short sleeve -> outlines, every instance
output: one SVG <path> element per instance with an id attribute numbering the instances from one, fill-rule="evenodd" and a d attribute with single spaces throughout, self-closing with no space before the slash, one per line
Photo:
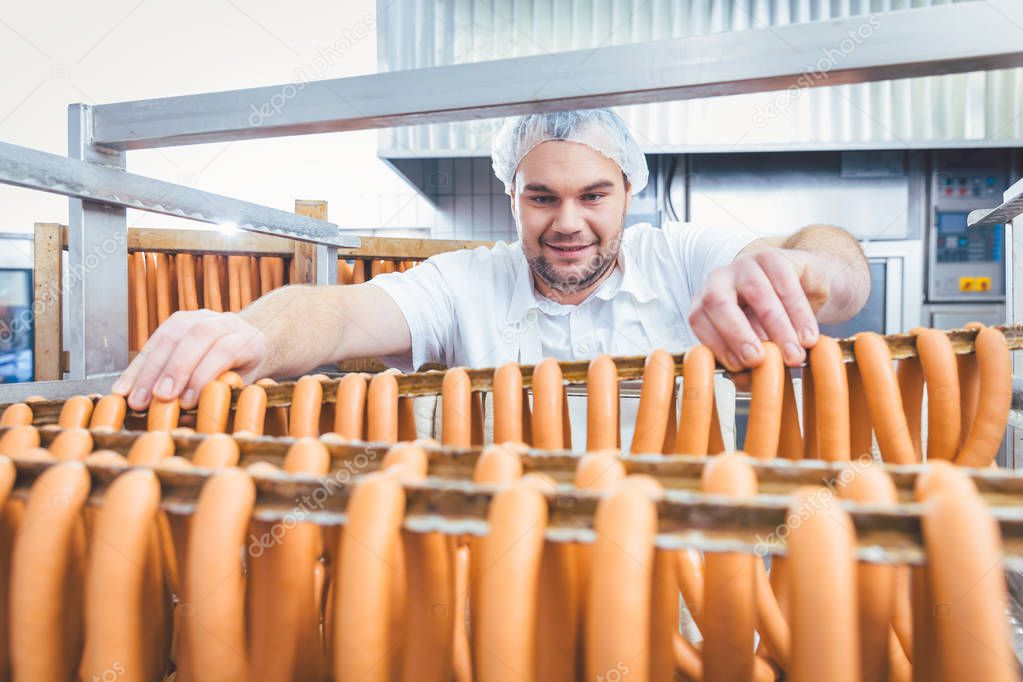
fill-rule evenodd
<path id="1" fill-rule="evenodd" d="M 708 276 L 715 269 L 730 264 L 741 250 L 757 238 L 747 230 L 707 226 L 690 223 L 669 222 L 662 226 L 665 236 L 685 276 L 691 298 L 701 291 Z"/>
<path id="2" fill-rule="evenodd" d="M 465 252 L 453 252 L 435 256 L 404 272 L 382 274 L 373 278 L 370 283 L 380 288 L 390 295 L 401 311 L 409 327 L 411 338 L 411 366 L 407 365 L 408 357 L 393 356 L 380 359 L 387 364 L 407 372 L 417 369 L 427 362 L 446 363 L 445 350 L 451 348 L 456 329 L 451 281 L 451 277 L 464 269 Z"/>

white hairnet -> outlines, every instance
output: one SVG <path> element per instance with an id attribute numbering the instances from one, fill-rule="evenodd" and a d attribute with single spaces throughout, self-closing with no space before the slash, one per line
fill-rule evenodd
<path id="1" fill-rule="evenodd" d="M 527 115 L 507 119 L 492 142 L 492 162 L 495 175 L 504 183 L 506 193 L 511 194 L 514 186 L 514 175 L 522 159 L 536 146 L 543 142 L 555 140 L 571 141 L 587 145 L 616 163 L 622 170 L 629 182 L 631 194 L 635 195 L 645 187 L 648 179 L 648 169 L 645 156 L 620 117 L 608 108 Z"/>

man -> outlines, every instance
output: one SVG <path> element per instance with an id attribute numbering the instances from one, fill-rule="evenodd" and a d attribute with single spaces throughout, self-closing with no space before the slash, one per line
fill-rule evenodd
<path id="1" fill-rule="evenodd" d="M 845 322 L 865 304 L 870 286 L 868 265 L 856 240 L 837 227 L 811 226 L 781 240 L 678 223 L 624 227 L 630 200 L 648 181 L 645 157 L 619 117 L 606 109 L 523 116 L 508 120 L 494 142 L 493 167 L 510 196 L 520 242 L 438 255 L 408 272 L 383 275 L 358 286 L 290 286 L 274 291 L 239 313 L 179 312 L 164 322 L 113 387 L 136 409 L 145 409 L 154 394 L 165 401 L 179 396 L 184 409 L 195 406 L 201 386 L 232 367 L 248 381 L 264 376 L 295 376 L 321 365 L 358 357 L 381 357 L 406 371 L 429 361 L 473 367 L 496 366 L 511 361 L 533 364 L 548 356 L 562 360 L 590 358 L 600 353 L 642 354 L 659 347 L 676 352 L 701 342 L 731 371 L 758 365 L 763 359 L 762 339 L 777 343 L 787 364 L 799 365 L 818 337 L 818 322 Z"/>

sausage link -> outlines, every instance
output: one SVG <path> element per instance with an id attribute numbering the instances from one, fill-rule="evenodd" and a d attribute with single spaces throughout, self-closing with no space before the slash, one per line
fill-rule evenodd
<path id="1" fill-rule="evenodd" d="M 864 332 L 856 335 L 854 343 L 854 354 L 860 371 L 872 423 L 876 432 L 878 444 L 885 463 L 908 464 L 916 462 L 915 451 L 909 434 L 896 376 L 892 364 L 888 345 L 882 337 L 872 332 Z"/>
<path id="2" fill-rule="evenodd" d="M 851 459 L 857 459 L 871 455 L 873 442 L 873 427 L 870 417 L 869 408 L 860 373 L 857 366 L 854 362 L 846 364 L 846 372 L 849 395 L 850 451 Z M 915 446 L 919 446 L 919 429 L 917 429 L 917 442 Z M 919 416 L 916 423 L 919 427 Z"/>
<path id="3" fill-rule="evenodd" d="M 129 451 L 127 458 L 129 464 L 135 466 L 143 466 L 152 467 L 157 465 L 164 460 L 174 455 L 175 451 L 175 445 L 170 435 L 162 431 L 151 431 L 140 435 L 133 443 Z"/>
<path id="4" fill-rule="evenodd" d="M 232 388 L 241 388 L 245 386 L 244 379 L 236 372 L 232 370 L 226 370 L 219 375 L 216 379 L 226 384 Z"/>
<path id="5" fill-rule="evenodd" d="M 504 364 L 495 371 L 493 381 L 493 402 L 494 416 L 493 421 L 494 443 L 517 442 L 522 442 L 522 376 L 518 364 L 513 362 Z"/>
<path id="6" fill-rule="evenodd" d="M 683 367 L 683 386 L 681 414 L 675 449 L 676 454 L 704 455 L 708 454 L 712 415 L 715 408 L 714 381 L 715 360 L 712 351 L 704 345 L 698 345 L 688 350 L 684 356 Z"/>
<path id="7" fill-rule="evenodd" d="M 664 437 L 660 451 L 663 454 L 671 454 L 677 441 L 679 412 L 678 381 L 673 378 L 672 385 L 672 392 L 667 413 L 667 423 Z"/>
<path id="8" fill-rule="evenodd" d="M 803 407 L 804 459 L 817 459 L 819 453 L 817 435 L 816 400 L 812 372 L 811 368 L 804 366 L 802 370 L 802 401 Z"/>
<path id="9" fill-rule="evenodd" d="M 237 466 L 240 458 L 240 452 L 238 444 L 233 438 L 225 434 L 212 434 L 202 440 L 195 450 L 191 458 L 193 466 L 208 469 L 214 469 Z"/>
<path id="10" fill-rule="evenodd" d="M 737 553 L 708 553 L 705 558 L 706 567 L 704 587 L 703 646 L 704 680 L 711 682 L 718 680 L 750 679 L 753 675 L 754 637 L 756 626 L 756 581 L 754 557 Z M 729 453 L 710 460 L 704 468 L 701 480 L 701 492 L 741 499 L 753 497 L 757 492 L 757 480 L 752 468 L 738 453 Z"/>
<path id="11" fill-rule="evenodd" d="M 147 431 L 163 431 L 168 432 L 177 427 L 179 422 L 180 412 L 180 404 L 177 398 L 166 401 L 154 397 L 151 402 L 147 412 Z"/>
<path id="12" fill-rule="evenodd" d="M 475 447 L 483 446 L 484 436 L 484 392 L 478 391 L 472 393 L 470 399 L 471 423 L 471 445 Z M 416 434 L 413 434 L 413 440 Z"/>
<path id="13" fill-rule="evenodd" d="M 989 466 L 994 460 L 1005 432 L 1011 405 L 1012 379 L 1011 360 L 1004 336 L 994 326 L 979 330 L 975 342 L 975 348 L 980 376 L 979 390 L 984 399 L 978 404 L 976 416 L 961 450 L 955 461 L 958 465 L 978 467 Z"/>
<path id="14" fill-rule="evenodd" d="M 961 414 L 958 369 L 954 350 L 948 336 L 941 331 L 933 329 L 921 329 L 916 337 L 917 349 L 925 380 L 928 400 L 928 422 L 927 459 L 953 460 L 958 452 L 960 437 Z"/>
<path id="15" fill-rule="evenodd" d="M 790 370 L 785 368 L 783 379 L 783 399 L 778 451 L 779 456 L 786 459 L 801 459 L 804 451 L 803 437 L 800 428 L 798 409 Z"/>
<path id="16" fill-rule="evenodd" d="M 374 375 L 369 384 L 367 395 L 367 440 L 375 442 L 396 442 L 398 433 L 398 393 L 397 382 L 394 374 L 389 372 L 383 372 Z"/>
<path id="17" fill-rule="evenodd" d="M 289 436 L 293 438 L 310 437 L 315 437 L 319 435 L 319 423 L 320 407 L 322 403 L 322 385 L 318 379 L 312 376 L 304 376 L 295 383 L 292 395 L 289 424 Z"/>
<path id="18" fill-rule="evenodd" d="M 398 400 L 398 440 L 410 442 L 416 440 L 418 436 L 415 415 L 415 398 L 411 397 L 400 397 Z"/>
<path id="19" fill-rule="evenodd" d="M 169 259 L 167 253 L 157 253 L 154 258 L 156 281 L 156 319 L 157 325 L 162 324 L 173 312 L 174 308 L 171 297 L 171 283 Z"/>
<path id="20" fill-rule="evenodd" d="M 467 448 L 471 446 L 471 402 L 472 398 L 470 378 L 464 368 L 457 367 L 446 370 L 442 382 L 442 419 L 441 440 L 442 444 L 453 447 Z"/>
<path id="21" fill-rule="evenodd" d="M 242 256 L 230 255 L 227 257 L 228 279 L 229 283 L 228 290 L 228 308 L 230 312 L 238 312 L 242 309 L 241 296 L 241 262 Z"/>
<path id="22" fill-rule="evenodd" d="M 188 311 L 199 310 L 197 279 L 195 265 L 195 257 L 191 254 L 180 254 L 176 257 L 178 262 L 178 273 L 180 277 L 179 293 L 180 301 L 180 309 Z"/>
<path id="23" fill-rule="evenodd" d="M 657 515 L 655 503 L 637 487 L 620 484 L 617 489 L 599 501 L 594 518 L 595 541 L 592 547 L 592 560 L 589 578 L 585 619 L 586 661 L 586 677 L 593 680 L 626 666 L 630 677 L 640 680 L 650 679 L 650 639 L 651 581 L 654 565 L 654 540 L 657 529 Z"/>
<path id="24" fill-rule="evenodd" d="M 764 360 L 752 370 L 752 395 L 750 403 L 747 433 L 744 449 L 746 453 L 758 458 L 773 458 L 777 455 L 784 393 L 783 383 L 785 376 L 785 368 L 779 349 L 771 342 L 763 342 Z"/>
<path id="25" fill-rule="evenodd" d="M 141 252 L 136 252 L 130 255 L 133 264 L 132 275 L 132 295 L 134 310 L 132 321 L 134 328 L 136 348 L 142 349 L 149 337 L 148 304 L 145 264 L 145 254 Z"/>
<path id="26" fill-rule="evenodd" d="M 677 631 L 679 614 L 678 588 L 674 567 L 674 551 L 657 549 L 654 558 L 654 570 L 651 582 L 650 647 L 650 680 L 673 680 L 675 672 L 674 641 L 673 634 Z"/>
<path id="27" fill-rule="evenodd" d="M 617 448 L 619 433 L 619 385 L 616 365 L 609 355 L 600 355 L 589 362 L 587 373 L 587 428 L 586 447 L 588 451 L 612 450 Z"/>
<path id="28" fill-rule="evenodd" d="M 961 406 L 960 435 L 959 449 L 961 450 L 976 415 L 979 396 L 979 373 L 976 352 L 956 355 L 959 381 L 959 387 Z M 985 328 L 984 324 L 977 322 L 968 322 L 963 328 L 979 330 Z"/>
<path id="29" fill-rule="evenodd" d="M 225 468 L 213 474 L 207 481 L 200 492 L 190 527 L 184 586 L 184 601 L 192 606 L 190 616 L 184 619 L 184 633 L 188 655 L 182 662 L 182 671 L 190 680 L 236 680 L 240 682 L 247 679 L 245 616 L 245 583 L 240 549 L 244 546 L 255 499 L 255 486 L 247 473 L 235 468 Z"/>
<path id="30" fill-rule="evenodd" d="M 530 400 L 530 390 L 527 388 L 523 388 L 522 397 L 522 442 L 532 446 L 533 441 L 532 434 L 532 410 Z"/>
<path id="31" fill-rule="evenodd" d="M 793 524 L 788 540 L 788 554 L 786 566 L 791 597 L 790 618 L 792 633 L 792 648 L 790 678 L 794 682 L 826 680 L 837 682 L 852 682 L 861 680 L 857 620 L 857 601 L 855 563 L 855 534 L 850 516 L 824 488 L 802 488 L 797 490 L 787 518 L 800 518 L 801 524 Z M 828 607 L 828 627 L 821 627 L 821 608 L 826 603 Z"/>
<path id="32" fill-rule="evenodd" d="M 673 651 L 676 668 L 681 675 L 684 682 L 698 682 L 703 679 L 703 666 L 701 652 L 677 632 L 673 632 Z"/>
<path id="33" fill-rule="evenodd" d="M 454 607 L 454 559 L 445 536 L 439 533 L 407 533 L 403 534 L 408 578 L 410 583 L 404 627 L 405 642 L 402 660 L 401 681 L 406 682 L 451 682 L 453 672 L 452 649 L 452 635 L 458 615 Z"/>
<path id="34" fill-rule="evenodd" d="M 210 254 L 206 254 L 202 256 L 203 266 L 204 288 L 204 308 L 220 312 L 224 311 L 224 307 L 222 301 L 222 292 L 220 278 L 218 256 Z"/>
<path id="35" fill-rule="evenodd" d="M 658 348 L 648 355 L 645 361 L 642 383 L 641 393 L 630 452 L 634 454 L 661 452 L 667 427 L 668 415 L 675 382 L 675 363 L 670 353 Z"/>
<path id="36" fill-rule="evenodd" d="M 150 337 L 154 333 L 159 323 L 158 318 L 157 270 L 156 261 L 156 254 L 152 253 L 145 254 L 146 266 L 145 272 L 147 301 L 147 332 Z"/>
<path id="37" fill-rule="evenodd" d="M 924 376 L 920 358 L 915 356 L 898 361 L 897 376 L 904 413 L 917 459 L 921 461 L 923 457 L 922 440 L 922 404 L 924 385 Z M 863 396 L 864 405 L 867 399 Z"/>
<path id="38" fill-rule="evenodd" d="M 50 444 L 48 449 L 57 460 L 73 460 L 82 461 L 93 449 L 93 439 L 91 433 L 85 428 L 69 428 L 59 433 Z"/>
<path id="39" fill-rule="evenodd" d="M 346 505 L 347 521 L 336 567 L 333 615 L 333 671 L 335 680 L 342 681 L 388 682 L 391 667 L 390 600 L 395 571 L 399 571 L 395 559 L 405 504 L 405 492 L 396 478 L 383 473 L 364 476 Z"/>
<path id="40" fill-rule="evenodd" d="M 453 548 L 454 556 L 454 633 L 452 639 L 452 655 L 453 677 L 454 682 L 472 682 L 473 676 L 472 655 L 467 626 L 467 599 L 470 588 L 469 584 L 470 566 L 470 550 L 468 546 L 457 547 L 453 538 L 449 538 L 449 549 Z"/>
<path id="41" fill-rule="evenodd" d="M 849 392 L 845 368 L 838 342 L 830 337 L 822 335 L 810 352 L 810 364 L 812 369 L 815 392 L 815 405 L 817 449 L 821 458 L 827 461 L 850 461 L 850 451 Z"/>
<path id="42" fill-rule="evenodd" d="M 85 586 L 84 617 L 85 638 L 80 673 L 82 679 L 101 679 L 115 660 L 132 672 L 128 679 L 142 680 L 157 679 L 163 675 L 166 661 L 157 661 L 154 656 L 161 648 L 158 635 L 163 625 L 156 612 L 162 610 L 164 602 L 162 573 L 157 554 L 155 563 L 153 553 L 154 531 L 160 499 L 160 485 L 154 473 L 147 469 L 134 469 L 115 479 L 104 494 L 103 504 L 96 514 L 95 533 L 103 541 L 92 543 Z"/>
<path id="43" fill-rule="evenodd" d="M 58 426 L 63 429 L 80 428 L 86 428 L 89 424 L 89 420 L 93 411 L 93 402 L 85 396 L 78 395 L 70 397 L 66 400 L 61 410 L 58 420 Z"/>
<path id="44" fill-rule="evenodd" d="M 206 384 L 200 392 L 196 414 L 196 431 L 203 434 L 222 433 L 226 432 L 231 400 L 231 389 L 227 384 L 218 380 L 214 380 Z"/>
<path id="45" fill-rule="evenodd" d="M 757 628 L 761 635 L 761 641 L 766 644 L 771 658 L 783 669 L 789 669 L 791 653 L 791 632 L 771 583 L 763 560 L 757 557 L 754 561 L 757 622 Z"/>
<path id="46" fill-rule="evenodd" d="M 72 461 L 51 466 L 43 472 L 32 486 L 24 511 L 11 559 L 8 594 L 9 606 L 7 621 L 13 680 L 76 680 L 83 634 L 81 605 L 85 576 L 85 536 L 81 516 L 90 488 L 90 476 L 82 463 Z M 59 498 L 63 504 L 53 504 Z"/>
<path id="47" fill-rule="evenodd" d="M 895 566 L 880 563 L 861 563 L 857 568 L 857 589 L 861 672 L 864 680 L 886 681 L 889 676 L 889 663 L 890 625 L 893 613 L 897 575 Z M 893 506 L 897 503 L 896 489 L 889 475 L 881 468 L 872 464 L 855 470 L 849 468 L 838 477 L 848 481 L 837 489 L 841 498 L 862 503 Z M 845 476 L 847 472 L 854 475 Z"/>
<path id="48" fill-rule="evenodd" d="M 10 427 L 0 438 L 0 454 L 12 457 L 19 457 L 29 450 L 40 447 L 40 435 L 38 429 L 31 425 L 17 425 Z"/>
<path id="49" fill-rule="evenodd" d="M 264 434 L 270 436 L 286 436 L 288 433 L 288 411 L 286 407 L 280 406 L 267 408 L 266 418 L 264 424 Z M 277 385 L 277 382 L 269 378 L 263 378 L 256 381 L 256 385 L 262 386 L 265 389 L 271 386 Z"/>
<path id="50" fill-rule="evenodd" d="M 102 429 L 119 430 L 123 428 L 124 421 L 126 414 L 126 402 L 123 396 L 115 394 L 109 394 L 101 398 L 96 404 L 92 414 L 89 429 Z"/>
<path id="51" fill-rule="evenodd" d="M 563 394 L 562 373 L 557 361 L 552 358 L 547 358 L 534 367 L 532 378 L 533 396 L 532 435 L 532 444 L 535 448 L 550 450 L 560 450 L 564 445 L 563 430 Z"/>
<path id="52" fill-rule="evenodd" d="M 347 440 L 362 440 L 364 436 L 363 430 L 365 418 L 367 387 L 365 374 L 352 373 L 344 375 L 338 384 L 335 408 L 335 419 L 334 430 L 338 435 Z"/>
<path id="53" fill-rule="evenodd" d="M 9 427 L 19 425 L 31 425 L 34 417 L 31 409 L 26 403 L 13 403 L 6 408 L 0 418 L 0 427 Z"/>
<path id="54" fill-rule="evenodd" d="M 254 384 L 246 387 L 241 391 L 235 408 L 233 424 L 233 433 L 257 436 L 263 435 L 266 412 L 267 395 L 265 389 L 261 385 Z"/>
<path id="55" fill-rule="evenodd" d="M 339 259 L 338 266 L 338 285 L 347 285 L 352 283 L 352 266 L 344 259 Z"/>

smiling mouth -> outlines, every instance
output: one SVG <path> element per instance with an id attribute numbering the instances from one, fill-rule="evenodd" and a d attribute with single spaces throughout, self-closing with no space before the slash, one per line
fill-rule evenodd
<path id="1" fill-rule="evenodd" d="M 556 245 L 544 242 L 544 245 L 553 250 L 561 254 L 568 255 L 578 254 L 593 246 L 593 244 L 567 245 Z"/>

